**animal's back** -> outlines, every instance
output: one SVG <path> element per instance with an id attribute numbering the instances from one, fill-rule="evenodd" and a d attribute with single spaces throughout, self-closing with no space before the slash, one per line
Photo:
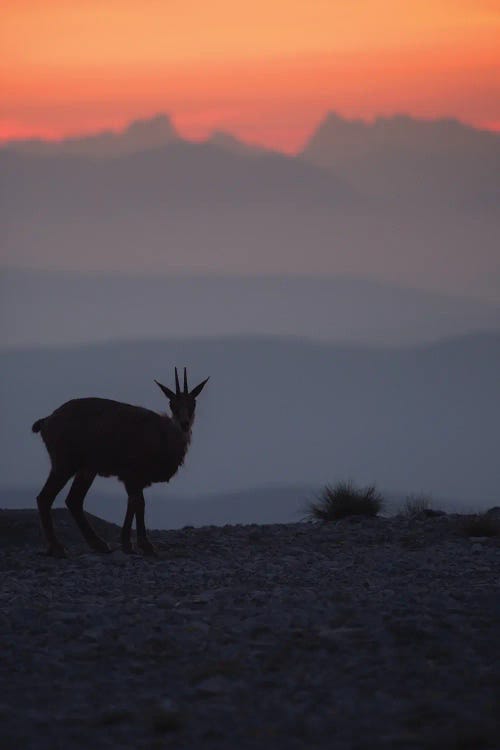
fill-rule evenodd
<path id="1" fill-rule="evenodd" d="M 47 417 L 36 422 L 33 426 L 34 432 L 41 432 L 44 438 L 60 431 L 66 432 L 66 438 L 76 427 L 81 434 L 94 430 L 98 431 L 106 425 L 114 425 L 118 419 L 120 424 L 139 425 L 145 421 L 161 419 L 159 415 L 152 411 L 144 408 L 108 399 L 92 397 L 88 398 L 73 399 L 63 404 Z"/>
<path id="2" fill-rule="evenodd" d="M 70 472 L 85 468 L 104 476 L 117 476 L 123 480 L 129 477 L 152 478 L 148 481 L 165 481 L 176 471 L 169 465 L 177 461 L 176 445 L 179 441 L 176 429 L 170 419 L 145 408 L 102 398 L 83 398 L 66 402 L 49 416 L 33 424 L 33 429 L 40 432 L 55 468 L 62 463 Z"/>

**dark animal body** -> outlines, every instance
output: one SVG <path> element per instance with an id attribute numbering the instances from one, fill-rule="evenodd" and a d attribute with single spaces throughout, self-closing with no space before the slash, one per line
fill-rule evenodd
<path id="1" fill-rule="evenodd" d="M 74 478 L 66 503 L 86 540 L 93 549 L 104 552 L 109 550 L 108 545 L 94 533 L 83 511 L 84 498 L 96 476 L 116 476 L 125 486 L 128 497 L 128 505 L 121 536 L 122 548 L 125 552 L 133 552 L 130 538 L 132 523 L 136 518 L 137 544 L 146 555 L 155 552 L 145 533 L 143 489 L 156 482 L 168 482 L 182 464 L 190 443 L 196 399 L 207 381 L 201 383 L 189 393 L 187 386 L 187 375 L 184 369 L 184 391 L 180 389 L 176 370 L 176 393 L 157 383 L 169 399 L 172 415 L 159 414 L 144 408 L 102 398 L 85 398 L 72 400 L 62 405 L 49 416 L 38 420 L 33 424 L 32 431 L 41 435 L 51 459 L 51 472 L 37 499 L 42 527 L 49 543 L 49 554 L 62 557 L 65 553 L 53 530 L 50 510 L 56 496 L 70 479 Z"/>
<path id="2" fill-rule="evenodd" d="M 75 473 L 81 467 L 103 477 L 115 476 L 124 483 L 135 481 L 144 488 L 156 482 L 168 482 L 182 464 L 190 441 L 190 433 L 186 434 L 168 417 L 143 408 L 111 400 L 96 398 L 83 398 L 69 401 L 54 411 L 52 415 L 35 423 L 33 427 L 33 432 L 40 432 L 49 453 L 54 471 L 71 471 Z"/>

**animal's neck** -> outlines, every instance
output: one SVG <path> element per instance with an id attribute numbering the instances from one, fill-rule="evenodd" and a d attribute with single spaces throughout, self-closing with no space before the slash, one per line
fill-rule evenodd
<path id="1" fill-rule="evenodd" d="M 187 431 L 183 430 L 179 427 L 179 428 L 184 439 L 186 444 L 186 449 L 190 444 L 192 436 L 192 424 Z"/>
<path id="2" fill-rule="evenodd" d="M 191 426 L 187 431 L 182 429 L 178 424 L 174 422 L 174 423 L 178 430 L 181 439 L 179 447 L 180 448 L 178 457 L 179 465 L 183 464 L 190 445 L 191 439 Z"/>
<path id="3" fill-rule="evenodd" d="M 175 418 L 175 417 L 164 414 L 166 415 L 162 415 L 171 422 L 175 427 L 185 444 L 186 451 L 191 441 L 192 433 L 192 428 L 193 422 L 187 430 L 182 428 L 182 427 Z"/>

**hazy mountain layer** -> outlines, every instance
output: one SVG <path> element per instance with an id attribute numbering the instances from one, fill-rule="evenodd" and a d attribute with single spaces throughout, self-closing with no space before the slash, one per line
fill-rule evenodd
<path id="1" fill-rule="evenodd" d="M 164 493 L 195 496 L 241 490 L 256 486 L 305 485 L 314 487 L 343 478 L 405 492 L 427 491 L 449 499 L 494 504 L 498 503 L 498 454 L 500 335 L 466 336 L 426 347 L 391 350 L 315 344 L 307 341 L 279 339 L 249 339 L 175 340 L 12 352 L 0 354 L 2 419 L 0 427 L 1 478 L 3 486 L 40 486 L 47 471 L 47 459 L 41 440 L 30 432 L 32 422 L 70 398 L 89 395 L 113 398 L 161 410 L 168 406 L 152 378 L 171 384 L 174 365 L 187 365 L 193 382 L 212 376 L 199 402 L 192 446 L 185 466 Z M 105 480 L 109 493 L 116 486 L 113 480 Z"/>
<path id="2" fill-rule="evenodd" d="M 4 147 L 9 150 L 36 155 L 70 155 L 106 158 L 120 156 L 167 145 L 171 142 L 181 139 L 168 115 L 161 114 L 152 118 L 134 121 L 121 132 L 105 131 L 63 139 L 59 141 L 49 141 L 41 139 L 20 139 L 7 142 Z"/>
<path id="3" fill-rule="evenodd" d="M 453 119 L 431 120 L 420 120 L 405 116 L 380 118 L 371 123 L 358 120 L 346 120 L 331 112 L 311 136 L 302 153 L 302 157 L 308 162 L 324 167 L 329 167 L 359 189 L 369 192 L 382 200 L 404 206 L 410 201 L 415 205 L 439 206 L 444 210 L 452 208 L 469 211 L 493 209 L 500 203 L 500 135 L 494 132 L 475 129 Z"/>
<path id="4" fill-rule="evenodd" d="M 310 146 L 297 158 L 242 148 L 226 138 L 216 137 L 213 143 L 190 143 L 174 137 L 161 147 L 108 159 L 79 155 L 35 155 L 6 148 L 0 151 L 2 249 L 7 263 L 14 266 L 165 274 L 177 272 L 239 274 L 353 275 L 442 291 L 480 294 L 500 301 L 500 222 L 497 208 L 500 197 L 500 153 L 497 136 L 450 123 L 447 130 L 470 133 L 468 138 L 452 138 L 442 123 L 424 125 L 407 118 L 385 127 L 383 140 L 373 139 L 370 127 L 378 133 L 380 126 L 363 126 L 364 147 L 339 149 L 331 151 L 331 138 L 318 137 L 321 148 Z M 439 137 L 429 139 L 426 129 L 439 131 Z"/>
<path id="5" fill-rule="evenodd" d="M 297 522 L 304 517 L 307 502 L 314 496 L 316 489 L 301 486 L 272 488 L 257 488 L 239 492 L 210 494 L 194 497 L 186 497 L 176 496 L 174 488 L 165 486 L 147 490 L 147 522 L 149 528 L 181 528 L 187 525 L 193 526 L 258 523 L 263 524 Z M 103 482 L 98 482 L 91 490 L 85 504 L 86 509 L 90 512 L 99 514 L 107 520 L 122 524 L 126 506 L 126 496 L 122 488 L 115 485 L 108 486 Z M 0 508 L 36 508 L 37 488 L 25 489 L 5 489 L 0 486 Z M 55 506 L 64 505 L 64 491 Z"/>
<path id="6" fill-rule="evenodd" d="M 175 493 L 175 488 L 164 485 L 151 488 L 146 491 L 146 518 L 148 529 L 175 529 L 187 526 L 197 527 L 210 525 L 295 523 L 305 518 L 308 504 L 321 493 L 322 487 L 302 486 L 260 487 L 237 491 L 193 496 L 180 496 Z M 85 502 L 85 510 L 122 526 L 126 505 L 126 496 L 122 488 L 100 480 L 93 485 Z M 0 486 L 0 508 L 36 509 L 36 497 L 39 487 L 10 489 Z M 449 499 L 433 498 L 432 507 L 450 513 L 488 510 L 488 504 L 479 501 Z M 382 490 L 384 501 L 381 514 L 385 516 L 396 514 L 405 508 L 405 494 L 386 493 Z M 65 492 L 62 491 L 53 508 L 64 507 Z"/>
<path id="7" fill-rule="evenodd" d="M 449 336 L 489 329 L 500 330 L 500 308 L 470 299 L 441 295 L 364 280 L 341 278 L 176 276 L 166 277 L 128 277 L 124 275 L 82 275 L 69 273 L 27 272 L 8 270 L 0 276 L 0 346 L 53 345 L 122 339 L 254 334 L 306 336 L 317 339 L 385 345 L 423 343 Z"/>

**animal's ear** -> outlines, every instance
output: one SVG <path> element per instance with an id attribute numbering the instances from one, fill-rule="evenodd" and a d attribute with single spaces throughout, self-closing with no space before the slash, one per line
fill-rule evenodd
<path id="1" fill-rule="evenodd" d="M 195 398 L 200 394 L 203 388 L 209 379 L 210 378 L 207 378 L 194 388 L 191 390 L 190 395 L 194 397 Z"/>
<path id="2" fill-rule="evenodd" d="M 155 380 L 154 382 L 157 384 L 162 391 L 167 397 L 169 399 L 174 399 L 176 395 L 174 392 L 167 387 Z"/>

